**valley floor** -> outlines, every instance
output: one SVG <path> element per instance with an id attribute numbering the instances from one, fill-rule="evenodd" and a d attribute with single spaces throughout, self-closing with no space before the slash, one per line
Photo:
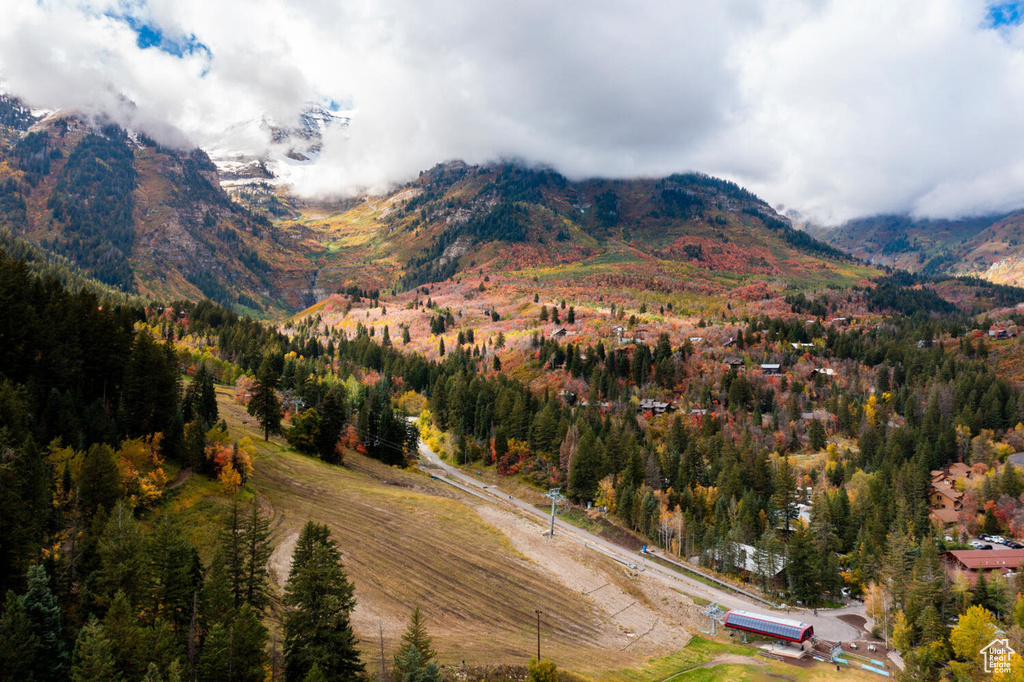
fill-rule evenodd
<path id="1" fill-rule="evenodd" d="M 545 527 L 533 518 L 468 495 L 421 472 L 392 468 L 351 452 L 343 468 L 293 453 L 278 437 L 265 444 L 244 407 L 234 402 L 228 388 L 218 387 L 219 410 L 235 437 L 249 436 L 257 442 L 252 485 L 271 514 L 275 551 L 270 564 L 279 590 L 287 577 L 291 554 L 300 528 L 309 519 L 328 524 L 339 543 L 346 571 L 355 586 L 357 605 L 352 617 L 369 671 L 377 671 L 382 643 L 389 664 L 413 607 L 422 607 L 442 665 L 524 664 L 536 651 L 536 609 L 542 609 L 541 653 L 562 667 L 598 679 L 648 680 L 675 679 L 764 679 L 774 667 L 793 668 L 784 664 L 751 658 L 755 650 L 691 637 L 705 625 L 693 598 L 651 576 L 637 575 L 619 563 L 566 538 L 544 536 Z M 824 665 L 792 670 L 797 679 L 832 679 Z M 213 488 L 195 476 L 189 485 L 204 488 L 199 504 L 212 504 Z"/>

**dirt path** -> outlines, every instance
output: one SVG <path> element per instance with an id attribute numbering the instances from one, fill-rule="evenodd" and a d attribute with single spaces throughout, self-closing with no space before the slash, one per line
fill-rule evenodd
<path id="1" fill-rule="evenodd" d="M 269 561 L 272 577 L 282 591 L 290 571 L 292 558 L 299 535 L 299 531 L 294 531 L 287 534 L 282 538 L 276 542 L 274 550 Z"/>
<path id="2" fill-rule="evenodd" d="M 192 474 L 192 468 L 184 468 L 179 471 L 174 480 L 169 483 L 164 490 L 169 491 L 179 487 L 189 480 Z"/>
<path id="3" fill-rule="evenodd" d="M 684 646 L 690 640 L 690 631 L 683 622 L 696 613 L 696 607 L 691 599 L 664 586 L 661 582 L 633 576 L 624 566 L 557 534 L 553 540 L 544 535 L 544 529 L 539 523 L 488 504 L 480 504 L 473 507 L 483 521 L 498 529 L 508 537 L 514 548 L 569 589 L 584 596 L 603 614 L 605 646 L 621 649 L 629 647 L 639 653 L 661 653 Z"/>

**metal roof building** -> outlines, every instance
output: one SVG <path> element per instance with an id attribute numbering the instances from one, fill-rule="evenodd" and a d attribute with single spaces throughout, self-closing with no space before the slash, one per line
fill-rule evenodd
<path id="1" fill-rule="evenodd" d="M 760 635 L 799 643 L 805 641 L 813 636 L 813 626 L 798 621 L 773 617 L 740 610 L 731 610 L 725 614 L 725 626 L 731 628 Z"/>

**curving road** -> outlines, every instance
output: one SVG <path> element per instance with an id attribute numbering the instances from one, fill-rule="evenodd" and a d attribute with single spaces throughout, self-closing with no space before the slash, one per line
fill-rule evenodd
<path id="1" fill-rule="evenodd" d="M 643 566 L 646 574 L 655 576 L 691 595 L 696 595 L 720 604 L 723 608 L 766 611 L 765 605 L 739 594 L 712 586 L 654 562 L 645 561 L 643 555 L 620 546 L 585 530 L 569 524 L 556 517 L 555 526 L 561 534 L 600 552 L 620 562 L 634 567 Z M 512 508 L 527 515 L 543 520 L 546 528 L 551 515 L 527 502 L 502 492 L 445 462 L 421 440 L 418 447 L 421 457 L 430 467 L 442 471 L 445 476 L 438 478 L 484 501 Z M 839 614 L 864 614 L 863 604 L 834 610 L 818 610 L 817 615 L 805 610 L 795 610 L 787 614 L 776 614 L 802 621 L 814 626 L 815 635 L 832 641 L 861 639 L 860 630 L 838 619 Z"/>

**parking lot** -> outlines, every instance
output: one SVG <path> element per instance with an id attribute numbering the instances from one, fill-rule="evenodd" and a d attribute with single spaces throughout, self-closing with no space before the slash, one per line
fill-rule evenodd
<path id="1" fill-rule="evenodd" d="M 994 542 L 990 540 L 986 540 L 979 537 L 973 537 L 969 540 L 973 542 L 975 541 L 979 542 L 985 545 L 991 545 L 992 551 L 1007 550 L 1014 549 L 1004 544 Z M 1011 539 L 1003 537 L 1004 539 L 1009 541 Z"/>

